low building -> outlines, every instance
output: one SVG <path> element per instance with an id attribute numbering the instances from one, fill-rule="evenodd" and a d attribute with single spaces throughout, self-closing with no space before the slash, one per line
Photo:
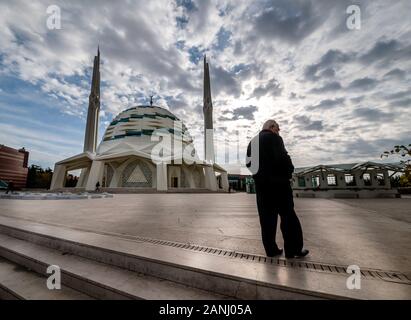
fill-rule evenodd
<path id="1" fill-rule="evenodd" d="M 364 198 L 387 197 L 399 197 L 398 190 L 391 188 L 390 177 L 404 170 L 402 166 L 394 164 L 389 164 L 370 162 L 364 162 L 362 163 L 341 164 L 329 165 L 320 165 L 312 167 L 297 168 L 293 174 L 292 185 L 296 197 L 346 198 Z"/>
<path id="2" fill-rule="evenodd" d="M 8 184 L 11 180 L 13 182 L 14 188 L 19 189 L 26 187 L 28 170 L 28 163 L 29 153 L 23 148 L 18 150 L 4 145 L 0 145 L 0 179 Z"/>

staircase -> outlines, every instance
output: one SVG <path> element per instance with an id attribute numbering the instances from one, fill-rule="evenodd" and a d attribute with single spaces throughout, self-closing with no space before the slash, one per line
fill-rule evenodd
<path id="1" fill-rule="evenodd" d="M 327 265 L 306 261 L 301 262 L 282 259 L 268 259 L 262 256 L 226 251 L 219 249 L 125 235 L 66 227 L 61 225 L 41 223 L 27 219 L 22 219 L 0 216 L 0 299 L 138 299 L 163 300 L 174 299 L 178 300 L 265 299 L 408 299 L 411 295 L 411 287 L 408 279 L 404 274 L 364 270 L 361 290 L 348 290 L 346 286 L 347 274 L 343 267 Z M 61 290 L 49 290 L 45 284 L 49 275 L 46 271 L 50 265 L 59 266 L 61 273 Z"/>
<path id="2" fill-rule="evenodd" d="M 115 300 L 140 299 L 160 300 L 179 299 L 205 300 L 225 299 L 229 297 L 164 279 L 144 274 L 137 270 L 133 271 L 118 267 L 112 264 L 121 260 L 127 264 L 128 256 L 113 252 L 109 253 L 105 251 L 64 240 L 51 238 L 46 235 L 35 234 L 16 229 L 6 227 L 2 224 L 0 236 L 0 299 L 61 300 L 70 300 L 105 299 Z M 61 273 L 61 290 L 49 290 L 46 283 L 49 276 L 46 271 L 49 265 L 56 265 L 60 267 Z"/>

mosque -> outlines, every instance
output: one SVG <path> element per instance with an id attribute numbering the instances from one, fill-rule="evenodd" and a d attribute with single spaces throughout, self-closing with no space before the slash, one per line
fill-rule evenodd
<path id="1" fill-rule="evenodd" d="M 136 106 L 123 111 L 117 115 L 106 129 L 101 143 L 97 146 L 97 139 L 100 104 L 100 50 L 94 58 L 93 73 L 86 126 L 83 152 L 79 154 L 56 163 L 50 189 L 59 190 L 64 188 L 67 172 L 81 169 L 81 173 L 76 186 L 78 190 L 94 191 L 97 184 L 108 190 L 118 190 L 139 191 L 148 190 L 166 192 L 190 190 L 222 191 L 227 192 L 229 187 L 227 171 L 215 162 L 214 151 L 212 105 L 209 66 L 204 56 L 204 98 L 203 102 L 204 124 L 204 137 L 205 159 L 199 159 L 194 147 L 192 139 L 185 125 L 173 114 L 169 110 L 153 105 L 152 100 L 149 105 Z"/>

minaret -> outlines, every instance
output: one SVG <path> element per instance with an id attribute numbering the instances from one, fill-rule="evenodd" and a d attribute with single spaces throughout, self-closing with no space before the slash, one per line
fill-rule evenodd
<path id="1" fill-rule="evenodd" d="M 203 102 L 204 124 L 204 144 L 205 160 L 215 162 L 214 151 L 213 128 L 213 116 L 212 114 L 213 110 L 211 94 L 211 89 L 209 69 L 209 65 L 207 61 L 206 56 L 204 56 L 204 95 Z"/>
<path id="2" fill-rule="evenodd" d="M 94 57 L 93 74 L 92 78 L 91 91 L 89 97 L 89 104 L 87 118 L 85 135 L 84 144 L 84 152 L 88 151 L 93 153 L 96 151 L 98 130 L 99 117 L 100 103 L 100 72 L 99 68 L 100 64 L 100 52 L 98 47 L 97 56 Z"/>

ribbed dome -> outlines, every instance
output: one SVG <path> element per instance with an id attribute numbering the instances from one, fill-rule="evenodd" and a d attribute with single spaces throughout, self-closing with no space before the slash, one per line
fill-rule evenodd
<path id="1" fill-rule="evenodd" d="M 163 108 L 156 106 L 137 106 L 123 111 L 115 117 L 106 130 L 102 141 L 106 141 L 133 136 L 140 136 L 144 135 L 151 136 L 154 130 L 165 129 L 172 134 L 183 134 L 188 135 L 187 129 L 183 124 L 182 128 L 182 132 L 174 132 L 175 121 L 181 121 L 169 111 Z"/>
<path id="2" fill-rule="evenodd" d="M 107 128 L 97 151 L 98 154 L 118 153 L 120 150 L 125 151 L 135 151 L 142 152 L 148 155 L 153 147 L 159 140 L 152 141 L 151 137 L 155 131 L 170 134 L 173 139 L 175 134 L 180 136 L 184 145 L 191 144 L 193 141 L 184 124 L 174 115 L 169 111 L 163 108 L 156 106 L 136 106 L 123 111 L 116 116 Z"/>

